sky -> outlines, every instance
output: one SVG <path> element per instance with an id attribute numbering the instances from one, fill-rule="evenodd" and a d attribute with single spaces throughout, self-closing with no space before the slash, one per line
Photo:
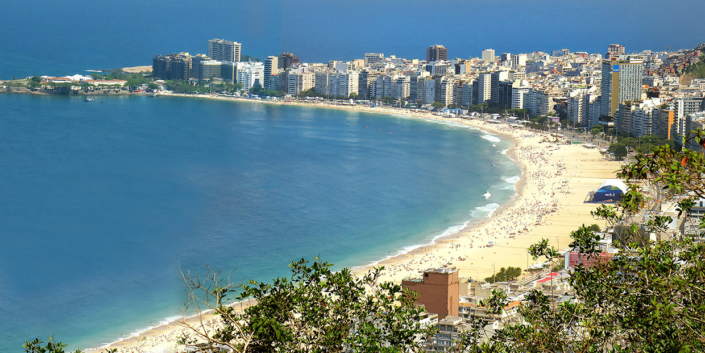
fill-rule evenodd
<path id="1" fill-rule="evenodd" d="M 89 69 L 102 69 L 151 64 L 153 55 L 184 51 L 193 53 L 206 52 L 208 38 L 222 38 L 242 42 L 244 54 L 262 58 L 285 51 L 294 53 L 307 63 L 362 58 L 365 52 L 376 52 L 408 58 L 425 58 L 425 48 L 433 44 L 448 46 L 448 57 L 478 57 L 483 49 L 492 48 L 498 53 L 517 53 L 563 49 L 603 53 L 611 42 L 625 45 L 628 53 L 646 49 L 657 50 L 692 48 L 705 40 L 705 0 L 594 0 L 590 1 L 526 0 L 348 0 L 261 0 L 253 1 L 231 0 L 69 0 L 0 0 L 0 77 L 40 74 L 67 74 Z"/>

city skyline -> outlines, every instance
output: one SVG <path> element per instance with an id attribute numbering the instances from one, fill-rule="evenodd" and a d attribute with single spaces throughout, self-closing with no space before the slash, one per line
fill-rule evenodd
<path id="1" fill-rule="evenodd" d="M 705 31 L 705 25 L 696 17 L 705 11 L 705 2 L 679 0 L 679 5 L 652 11 L 659 3 L 652 1 L 625 1 L 615 4 L 609 3 L 610 12 L 601 10 L 609 5 L 606 1 L 568 6 L 551 7 L 553 12 L 546 12 L 543 7 L 518 1 L 473 5 L 442 2 L 434 15 L 444 18 L 443 25 L 415 32 L 411 39 L 403 40 L 414 29 L 412 24 L 427 18 L 427 12 L 419 1 L 377 3 L 362 1 L 353 6 L 310 0 L 305 7 L 300 4 L 265 1 L 255 3 L 211 1 L 204 2 L 202 6 L 215 6 L 225 10 L 204 15 L 189 10 L 189 2 L 182 1 L 142 3 L 130 0 L 111 5 L 114 15 L 108 23 L 120 28 L 120 40 L 106 41 L 96 40 L 95 36 L 62 20 L 66 17 L 81 18 L 86 28 L 100 28 L 105 23 L 96 15 L 104 2 L 79 1 L 70 8 L 61 3 L 43 1 L 39 4 L 8 3 L 0 5 L 11 16 L 0 24 L 0 30 L 9 33 L 17 28 L 24 28 L 21 35 L 0 38 L 0 77 L 20 76 L 39 71 L 44 67 L 59 68 L 66 74 L 89 69 L 105 69 L 144 64 L 150 61 L 153 52 L 204 52 L 203 41 L 214 38 L 231 38 L 241 43 L 244 49 L 242 54 L 261 58 L 285 52 L 294 53 L 306 62 L 322 62 L 357 58 L 367 52 L 379 52 L 400 57 L 423 58 L 427 47 L 438 42 L 449 48 L 451 57 L 465 58 L 478 56 L 483 49 L 494 48 L 497 53 L 508 52 L 550 51 L 565 48 L 574 51 L 602 52 L 607 45 L 617 43 L 626 46 L 627 51 L 682 49 L 695 47 L 702 40 L 697 37 Z M 508 9 L 523 16 L 513 18 L 510 26 L 493 26 L 502 16 L 482 16 L 487 13 L 501 14 Z M 56 34 L 25 28 L 31 21 L 30 14 L 41 17 L 47 28 L 55 29 Z M 174 23 L 199 23 L 198 28 L 176 34 L 171 31 Z M 677 17 L 680 26 L 666 28 L 646 25 Z M 131 10 L 138 5 L 146 11 L 138 13 Z M 300 23 L 315 23 L 315 26 L 304 26 Z M 228 21 L 217 21 L 227 14 Z M 450 35 L 469 32 L 473 35 Z M 684 5 L 691 11 L 682 11 Z M 45 55 L 52 52 L 51 59 Z"/>

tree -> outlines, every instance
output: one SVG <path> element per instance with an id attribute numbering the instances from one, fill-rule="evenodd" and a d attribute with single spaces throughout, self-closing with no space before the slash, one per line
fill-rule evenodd
<path id="1" fill-rule="evenodd" d="M 600 124 L 595 124 L 591 129 L 591 133 L 594 135 L 596 135 L 602 132 L 604 132 L 604 125 Z"/>
<path id="2" fill-rule="evenodd" d="M 627 156 L 628 152 L 626 146 L 622 144 L 618 145 L 617 144 L 613 150 L 611 146 L 610 148 L 612 153 L 613 153 L 614 157 L 620 160 Z"/>
<path id="3" fill-rule="evenodd" d="M 356 92 L 352 92 L 351 94 L 350 92 L 349 98 L 355 100 L 358 98 L 358 94 Z"/>
<path id="4" fill-rule="evenodd" d="M 396 103 L 397 99 L 393 97 L 384 97 L 381 99 L 384 104 L 392 105 Z"/>
<path id="5" fill-rule="evenodd" d="M 221 274 L 207 270 L 206 281 L 183 274 L 191 305 L 206 304 L 206 308 L 212 308 L 226 325 L 210 334 L 204 327 L 192 326 L 192 334 L 182 337 L 181 343 L 195 342 L 196 337 L 207 340 L 211 346 L 224 345 L 238 352 L 341 352 L 348 349 L 357 352 L 406 352 L 411 349 L 420 349 L 418 338 L 427 338 L 435 332 L 434 328 L 422 326 L 419 321 L 423 308 L 414 306 L 415 295 L 393 283 L 378 283 L 381 268 L 376 268 L 361 278 L 355 277 L 348 268 L 335 272 L 331 270 L 332 265 L 316 258 L 313 264 L 304 259 L 291 263 L 291 276 L 287 278 L 279 277 L 270 284 L 251 281 L 241 287 L 239 294 L 233 294 L 237 287 L 221 281 Z M 224 305 L 231 296 L 237 301 L 253 299 L 257 302 L 240 313 L 232 307 Z"/>
<path id="6" fill-rule="evenodd" d="M 521 268 L 516 267 L 508 267 L 506 270 L 503 266 L 499 272 L 492 276 L 485 278 L 485 281 L 489 283 L 499 282 L 512 281 L 522 274 Z"/>
<path id="7" fill-rule="evenodd" d="M 436 109 L 440 109 L 446 106 L 444 105 L 446 104 L 444 104 L 440 102 L 433 102 L 432 105 L 433 108 Z"/>
<path id="8" fill-rule="evenodd" d="M 601 232 L 601 227 L 597 224 L 592 224 L 588 229 L 593 232 Z"/>

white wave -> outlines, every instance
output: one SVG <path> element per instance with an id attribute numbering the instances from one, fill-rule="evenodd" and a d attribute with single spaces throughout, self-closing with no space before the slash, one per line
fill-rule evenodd
<path id="1" fill-rule="evenodd" d="M 499 208 L 500 208 L 500 205 L 496 203 L 492 203 L 484 206 L 476 207 L 475 210 L 480 212 L 482 213 L 486 213 L 486 218 L 491 218 L 492 214 Z M 475 215 L 474 212 L 473 210 L 473 215 Z"/>
<path id="2" fill-rule="evenodd" d="M 504 186 L 499 189 L 503 190 L 515 190 L 516 192 L 516 184 L 521 180 L 521 176 L 514 176 L 510 177 L 501 177 L 501 179 L 511 185 Z"/>
<path id="3" fill-rule="evenodd" d="M 514 176 L 510 177 L 502 177 L 502 180 L 506 181 L 506 182 L 511 184 L 515 184 L 521 180 L 521 177 L 519 176 Z"/>
<path id="4" fill-rule="evenodd" d="M 491 195 L 489 191 L 488 191 L 484 194 L 483 195 L 487 200 Z"/>
<path id="5" fill-rule="evenodd" d="M 483 135 L 480 137 L 491 142 L 501 142 L 501 139 L 493 135 L 487 134 Z"/>
<path id="6" fill-rule="evenodd" d="M 507 155 L 507 153 L 509 150 L 510 149 L 506 149 L 502 151 L 501 154 Z"/>

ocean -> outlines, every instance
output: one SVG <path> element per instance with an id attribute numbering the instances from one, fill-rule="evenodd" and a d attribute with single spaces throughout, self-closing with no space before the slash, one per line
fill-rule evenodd
<path id="1" fill-rule="evenodd" d="M 22 352 L 23 341 L 51 336 L 75 349 L 99 346 L 181 314 L 184 294 L 178 271 L 202 271 L 206 266 L 233 273 L 232 281 L 265 280 L 287 275 L 290 261 L 318 256 L 339 268 L 367 264 L 456 231 L 466 222 L 485 218 L 512 196 L 521 170 L 503 153 L 510 145 L 498 137 L 462 126 L 403 117 L 328 109 L 170 97 L 101 97 L 91 104 L 78 97 L 12 95 L 0 95 L 0 314 L 0 353 Z"/>

